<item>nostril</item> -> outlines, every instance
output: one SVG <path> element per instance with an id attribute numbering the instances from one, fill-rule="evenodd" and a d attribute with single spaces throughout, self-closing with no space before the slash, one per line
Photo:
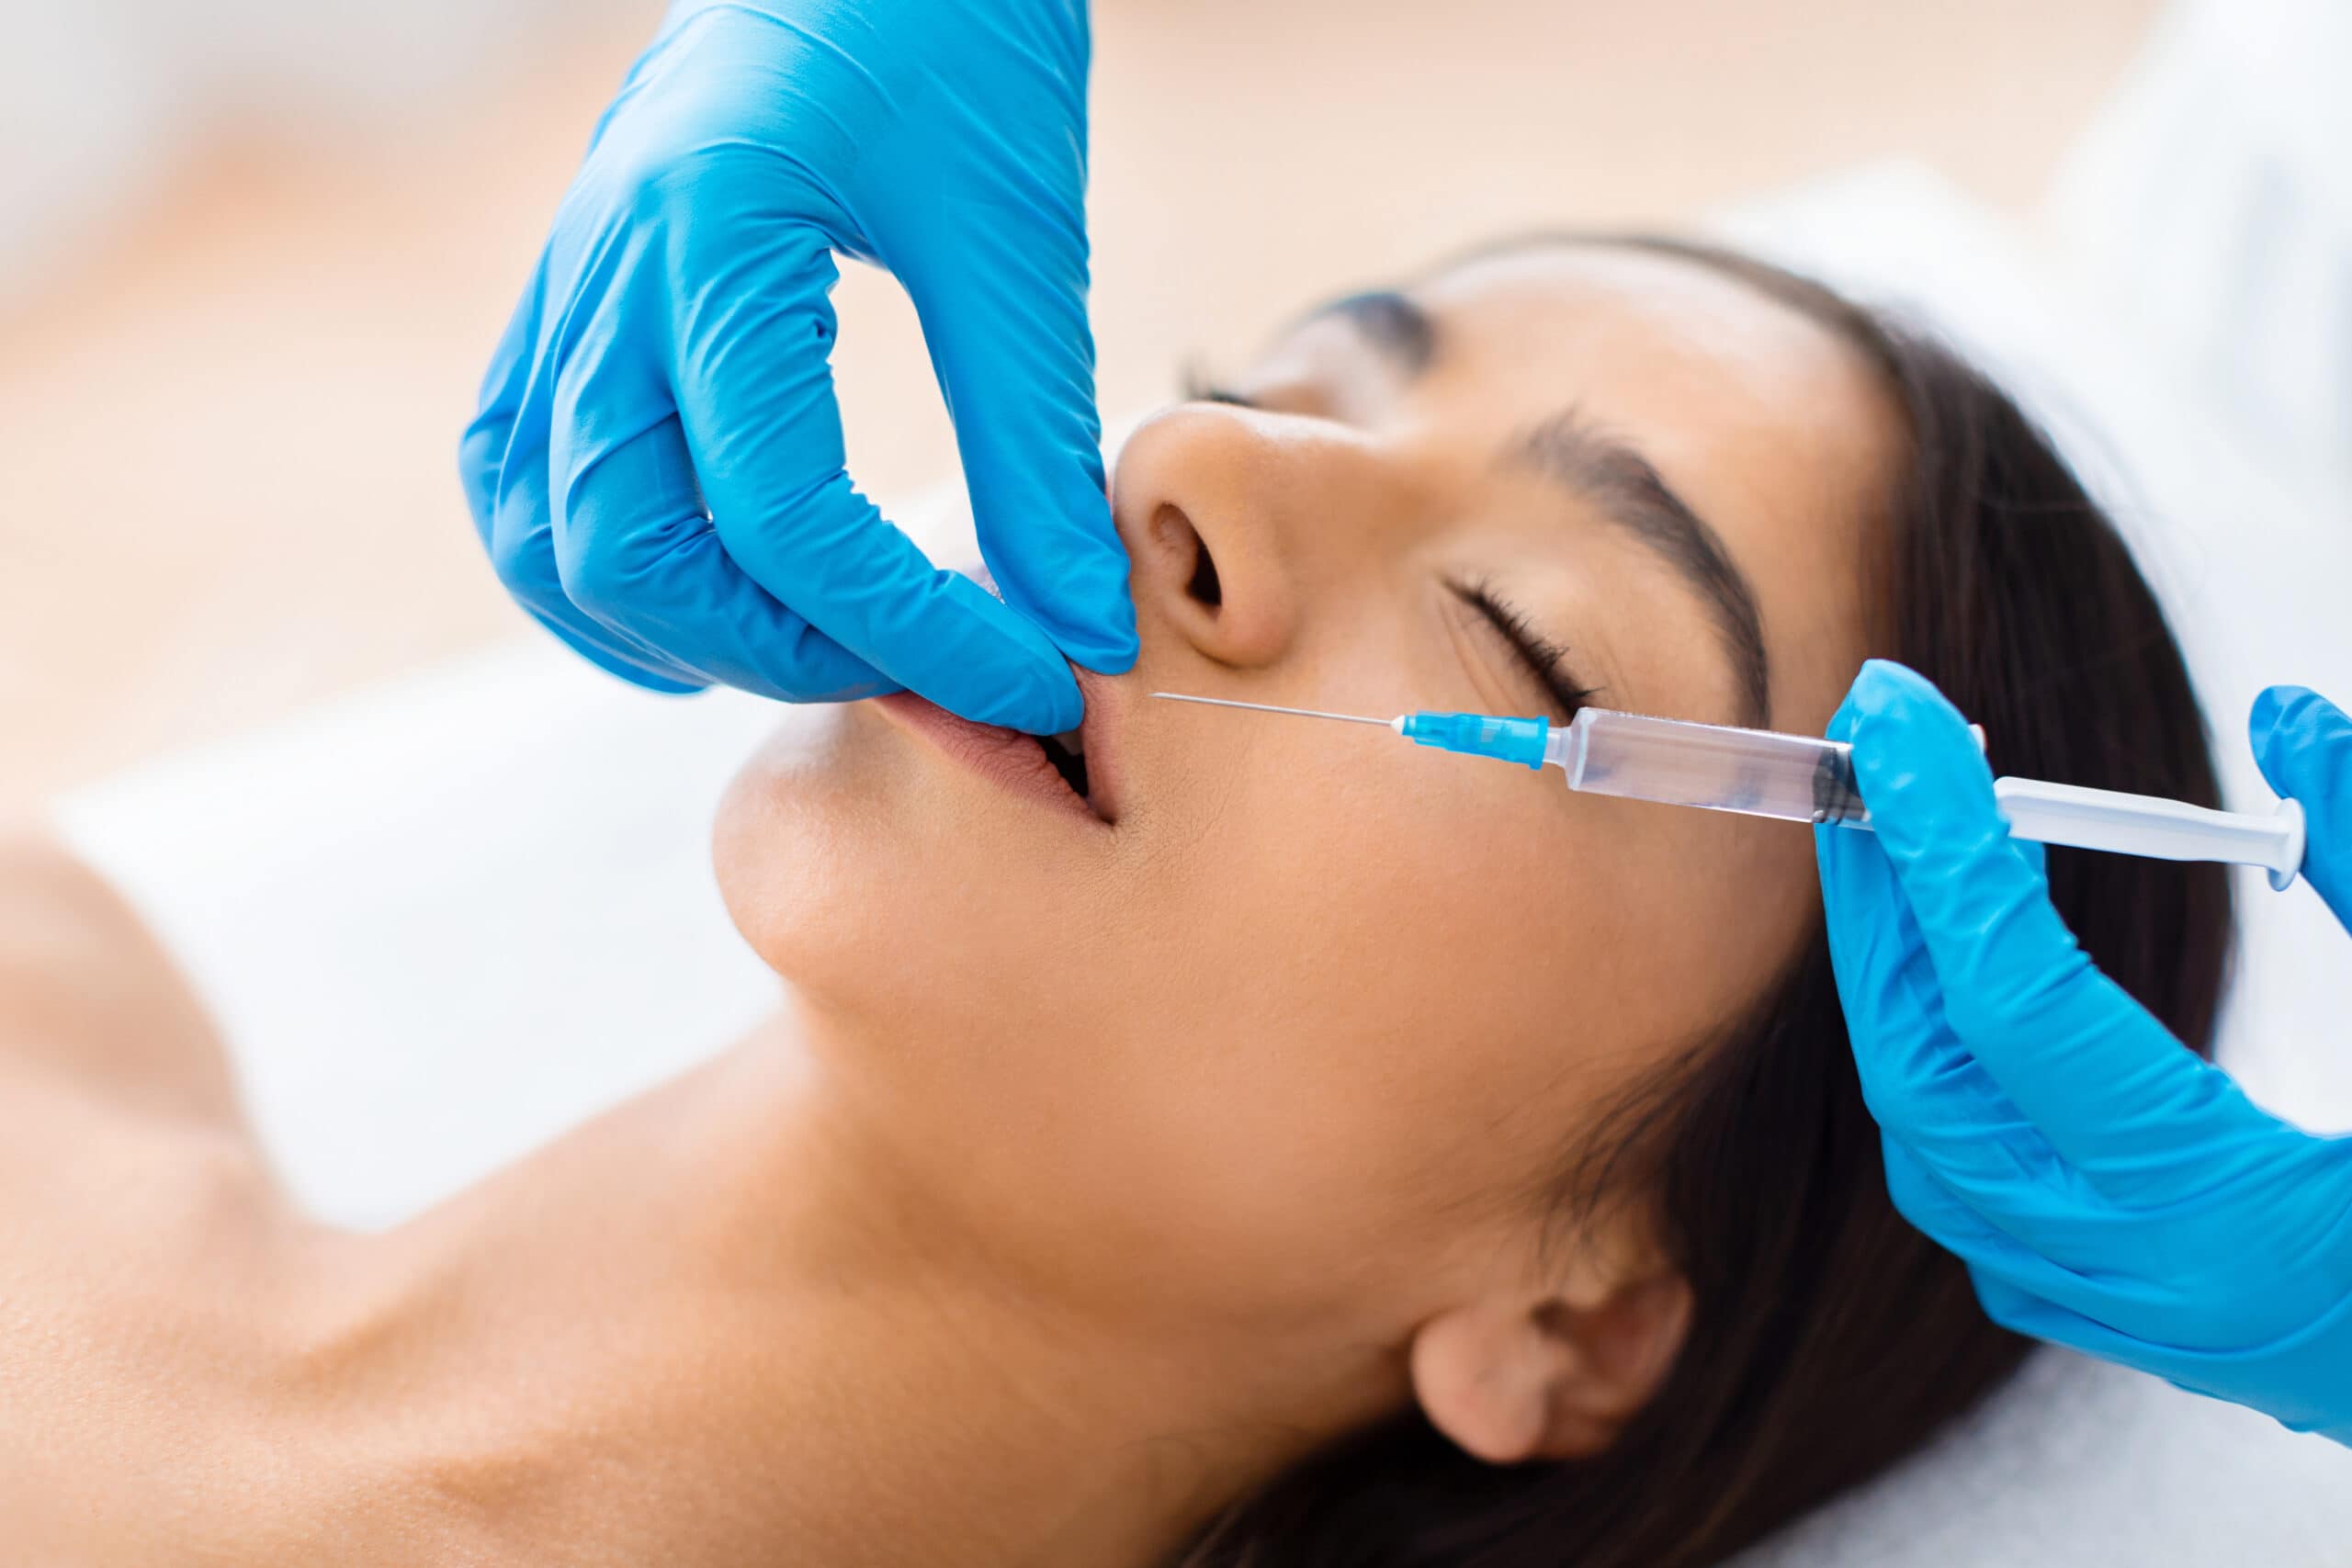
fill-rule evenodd
<path id="1" fill-rule="evenodd" d="M 1188 596 L 1206 608 L 1216 609 L 1222 604 L 1222 584 L 1215 561 L 1205 543 L 1181 507 L 1163 504 L 1153 516 L 1153 532 L 1172 566 L 1186 572 L 1185 590 Z"/>
<path id="2" fill-rule="evenodd" d="M 1221 604 L 1221 585 L 1214 560 L 1204 543 L 1196 542 L 1196 558 L 1193 572 L 1187 585 L 1187 592 L 1194 599 L 1207 607 L 1216 608 Z"/>

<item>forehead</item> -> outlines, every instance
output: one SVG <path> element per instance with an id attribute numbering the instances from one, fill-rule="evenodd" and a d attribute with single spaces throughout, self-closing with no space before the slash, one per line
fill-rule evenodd
<path id="1" fill-rule="evenodd" d="M 1735 276 L 1695 259 L 1602 243 L 1559 243 L 1501 252 L 1450 268 L 1406 290 L 1432 320 L 1430 352 L 1419 373 L 1408 377 L 1379 359 L 1347 323 L 1326 320 L 1303 328 L 1299 347 L 1350 358 L 1351 374 L 1386 386 L 1385 411 L 1425 440 L 1469 455 L 1499 449 L 1532 424 L 1569 410 L 1637 448 L 1715 532 L 1753 588 L 1772 663 L 1772 712 L 1781 728 L 1819 728 L 1864 653 L 1869 552 L 1905 442 L 1902 420 L 1874 367 L 1835 330 Z"/>

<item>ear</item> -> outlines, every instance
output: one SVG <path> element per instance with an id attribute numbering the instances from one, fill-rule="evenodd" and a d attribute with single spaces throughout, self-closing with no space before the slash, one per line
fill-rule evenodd
<path id="1" fill-rule="evenodd" d="M 1450 1309 L 1423 1324 L 1409 1347 L 1410 1374 L 1418 1400 L 1431 1423 L 1466 1451 L 1493 1464 L 1583 1457 L 1605 1450 L 1662 1383 L 1684 1341 L 1690 1311 L 1690 1291 L 1679 1273 L 1658 1272 L 1614 1288 L 1595 1304 L 1578 1307 L 1558 1298 L 1494 1297 Z"/>

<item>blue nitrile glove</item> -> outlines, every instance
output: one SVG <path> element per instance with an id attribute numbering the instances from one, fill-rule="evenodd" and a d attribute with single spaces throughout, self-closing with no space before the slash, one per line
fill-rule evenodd
<path id="1" fill-rule="evenodd" d="M 2312 1136 L 2256 1107 L 2224 1072 L 2194 1055 L 2089 962 L 2050 904 L 2037 848 L 2008 840 L 1996 811 L 1989 772 L 1961 716 L 1918 674 L 1874 660 L 1859 677 L 1829 733 L 1852 742 L 1859 785 L 1878 831 L 1816 829 L 1831 951 L 1868 1104 L 1882 1125 L 1890 1191 L 1904 1215 L 1966 1262 L 1986 1310 L 2000 1324 L 2267 1412 L 2290 1426 L 2352 1442 L 2352 1139 Z M 2308 691 L 2277 687 L 2258 699 L 2250 722 L 2254 750 L 2271 785 L 2302 803 L 2309 819 L 2305 876 L 2341 919 L 2352 911 L 2352 720 Z M 2313 1050 L 2352 1049 L 2349 1037 L 2310 1041 Z"/>
<path id="2" fill-rule="evenodd" d="M 1089 27 L 1083 0 L 681 0 L 601 122 L 489 374 L 461 462 L 478 527 L 509 591 L 556 634 L 599 665 L 642 684 L 676 692 L 720 682 L 784 700 L 845 699 L 907 686 L 967 716 L 1046 733 L 1074 728 L 1083 709 L 1067 659 L 1104 672 L 1127 669 L 1136 651 L 1125 554 L 1109 521 L 1094 402 L 1084 209 Z M 837 251 L 886 266 L 912 298 L 953 418 L 983 552 L 1003 603 L 967 578 L 937 570 L 852 486 L 830 369 Z"/>

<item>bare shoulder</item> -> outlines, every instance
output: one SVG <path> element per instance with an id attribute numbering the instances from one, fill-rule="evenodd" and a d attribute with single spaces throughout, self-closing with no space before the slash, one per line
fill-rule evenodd
<path id="1" fill-rule="evenodd" d="M 120 1100 L 126 1109 L 242 1123 L 227 1059 L 218 1032 L 188 982 L 130 905 L 97 874 L 38 826 L 0 822 L 0 1093 L 13 1077 L 61 1077 Z"/>
<path id="2" fill-rule="evenodd" d="M 384 1236 L 341 1234 L 301 1214 L 282 1190 L 243 1119 L 219 1035 L 167 952 L 119 893 L 49 835 L 0 826 L 0 1280 L 30 1282 L 0 1297 L 0 1561 L 83 1564 L 427 1562 L 522 1568 L 537 1564 L 464 1487 L 450 1484 L 452 1432 L 481 1424 L 482 1379 L 469 1369 L 448 1403 L 417 1399 L 422 1369 L 435 1365 L 441 1327 L 431 1265 Z"/>

